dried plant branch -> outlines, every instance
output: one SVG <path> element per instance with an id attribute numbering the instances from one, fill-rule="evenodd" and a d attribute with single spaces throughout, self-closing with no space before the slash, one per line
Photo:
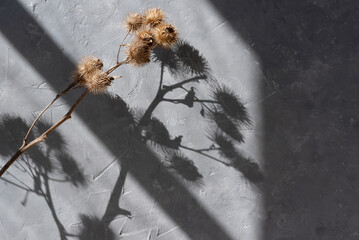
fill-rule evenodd
<path id="1" fill-rule="evenodd" d="M 130 14 L 125 21 L 125 25 L 127 29 L 127 33 L 120 44 L 117 53 L 116 64 L 104 72 L 103 69 L 103 62 L 99 59 L 93 56 L 85 57 L 77 66 L 73 74 L 74 81 L 63 91 L 56 96 L 40 113 L 34 120 L 23 139 L 21 147 L 16 152 L 0 171 L 0 178 L 8 168 L 27 150 L 41 142 L 45 141 L 48 135 L 70 118 L 73 111 L 86 95 L 90 92 L 94 94 L 100 94 L 105 92 L 108 86 L 110 86 L 114 79 L 120 78 L 123 76 L 110 76 L 108 75 L 122 65 L 127 64 L 131 64 L 134 66 L 142 66 L 150 61 L 151 52 L 156 46 L 169 47 L 176 42 L 178 33 L 175 27 L 165 21 L 165 13 L 160 9 L 157 8 L 147 9 L 145 15 L 137 13 Z M 86 90 L 78 99 L 65 116 L 38 137 L 28 143 L 27 141 L 30 134 L 35 125 L 41 117 L 49 108 L 54 102 L 69 91 L 75 86 L 84 87 Z M 151 105 L 154 110 L 163 97 L 165 93 L 171 90 L 162 90 L 163 72 L 164 66 L 161 67 L 161 79 L 159 89 L 159 93 L 156 98 L 158 102 Z M 119 56 L 122 46 L 128 46 L 127 58 L 119 63 Z M 123 44 L 130 33 L 135 36 L 134 40 L 129 44 Z M 148 112 L 151 116 L 152 111 Z"/>
<path id="2" fill-rule="evenodd" d="M 129 63 L 129 59 L 128 58 L 126 59 L 125 60 L 121 62 L 117 62 L 115 65 L 105 72 L 107 75 L 111 73 L 119 67 L 124 64 L 125 64 Z"/>
<path id="3" fill-rule="evenodd" d="M 40 143 L 45 141 L 49 134 L 50 134 L 67 120 L 71 118 L 72 113 L 78 105 L 88 93 L 90 89 L 87 89 L 78 99 L 74 105 L 71 108 L 65 115 L 65 116 L 38 137 L 29 143 L 26 144 L 20 147 L 19 149 L 12 157 L 2 168 L 0 171 L 0 177 L 4 174 L 11 165 L 26 151 L 32 147 Z"/>
<path id="4" fill-rule="evenodd" d="M 122 46 L 126 46 L 123 44 L 125 40 L 128 36 L 130 33 L 130 31 L 127 32 L 127 33 L 120 44 L 119 47 L 117 54 L 116 62 L 118 65 L 119 61 L 119 57 L 120 51 Z"/>
<path id="5" fill-rule="evenodd" d="M 36 123 L 39 119 L 50 106 L 58 99 L 72 89 L 79 81 L 79 79 L 78 79 L 74 81 L 73 81 L 67 88 L 60 93 L 56 95 L 56 96 L 41 112 L 36 118 L 31 125 L 26 135 L 23 140 L 23 143 L 21 147 L 25 146 L 26 144 L 26 142 L 31 131 L 35 125 Z"/>

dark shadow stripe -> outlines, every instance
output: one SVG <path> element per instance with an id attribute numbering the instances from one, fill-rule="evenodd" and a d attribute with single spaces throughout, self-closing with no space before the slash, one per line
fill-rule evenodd
<path id="1" fill-rule="evenodd" d="M 358 219 L 359 205 L 359 164 L 358 160 L 359 126 L 358 122 L 359 116 L 358 106 L 359 100 L 359 70 L 358 66 L 359 46 L 359 0 L 326 0 L 322 1 L 310 0 L 295 1 L 273 0 L 209 0 L 230 26 L 258 55 L 264 75 L 262 97 L 275 93 L 261 102 L 263 113 L 263 152 L 266 177 L 264 184 L 263 200 L 264 200 L 263 239 L 268 240 L 337 239 L 353 240 L 358 238 L 359 223 Z"/>

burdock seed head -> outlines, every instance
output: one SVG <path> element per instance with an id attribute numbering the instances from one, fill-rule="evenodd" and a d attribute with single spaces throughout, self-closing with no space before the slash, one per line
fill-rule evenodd
<path id="1" fill-rule="evenodd" d="M 164 21 L 165 21 L 166 17 L 165 12 L 158 8 L 149 8 L 151 9 L 147 9 L 145 13 L 145 24 L 151 25 L 149 26 L 151 27 L 155 27 L 160 24 Z"/>
<path id="2" fill-rule="evenodd" d="M 126 28 L 130 33 L 134 33 L 139 30 L 142 26 L 144 22 L 145 18 L 142 14 L 138 13 L 130 13 L 126 18 L 124 24 Z"/>
<path id="3" fill-rule="evenodd" d="M 100 70 L 102 69 L 103 65 L 102 61 L 98 58 L 93 56 L 88 56 L 83 58 L 82 58 L 80 62 L 77 66 L 75 70 L 72 75 L 72 76 L 75 81 L 78 80 L 80 85 L 82 85 L 85 80 L 85 76 L 91 74 L 95 71 Z"/>
<path id="4" fill-rule="evenodd" d="M 140 30 L 137 34 L 137 41 L 143 42 L 142 43 L 150 48 L 154 46 L 155 44 L 155 39 L 153 33 L 148 29 L 142 29 L 144 30 Z"/>
<path id="5" fill-rule="evenodd" d="M 91 93 L 96 94 L 100 94 L 104 92 L 111 84 L 114 79 L 114 78 L 107 75 L 107 74 L 100 70 L 97 70 L 86 79 L 85 86 Z"/>
<path id="6" fill-rule="evenodd" d="M 114 78 L 109 76 L 104 72 L 102 70 L 103 64 L 101 60 L 95 57 L 91 56 L 92 57 L 84 57 L 77 66 L 73 74 L 74 81 L 78 81 L 79 86 L 87 88 L 90 92 L 94 94 L 98 94 L 103 93 L 106 89 L 112 82 Z"/>
<path id="7" fill-rule="evenodd" d="M 139 39 L 137 39 L 128 45 L 127 52 L 128 59 L 129 63 L 133 65 L 134 66 L 141 66 L 146 64 L 150 62 L 150 55 L 151 49 L 149 46 Z"/>
<path id="8" fill-rule="evenodd" d="M 155 28 L 155 34 L 154 34 L 156 42 L 157 43 L 162 46 L 167 48 L 174 44 L 177 40 L 178 33 L 176 28 L 170 24 L 164 23 L 159 25 Z"/>

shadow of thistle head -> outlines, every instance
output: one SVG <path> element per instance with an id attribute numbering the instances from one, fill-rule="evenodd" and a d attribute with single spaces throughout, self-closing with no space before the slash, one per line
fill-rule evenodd
<path id="1" fill-rule="evenodd" d="M 151 140 L 151 141 L 160 145 L 167 145 L 167 143 L 171 141 L 170 135 L 169 132 L 164 124 L 158 119 L 154 117 L 152 117 L 149 124 L 142 130 L 142 134 L 145 139 Z"/>
<path id="2" fill-rule="evenodd" d="M 238 124 L 227 116 L 225 113 L 219 110 L 216 109 L 210 113 L 212 114 L 210 115 L 211 119 L 221 131 L 233 139 L 240 143 L 244 143 L 244 137 L 243 135 L 238 128 Z"/>
<path id="3" fill-rule="evenodd" d="M 227 158 L 232 158 L 236 156 L 236 150 L 234 145 L 232 141 L 226 136 L 222 133 L 218 131 L 214 131 L 209 133 L 209 139 L 211 140 L 219 146 L 221 155 L 222 155 Z"/>
<path id="4" fill-rule="evenodd" d="M 112 82 L 114 78 L 110 76 L 105 72 L 102 71 L 103 64 L 101 60 L 96 57 L 92 56 L 88 56 L 81 59 L 72 75 L 72 77 L 75 82 L 77 81 L 77 85 L 84 88 L 88 89 L 91 93 L 95 94 L 99 94 L 103 93 Z"/>
<path id="5" fill-rule="evenodd" d="M 209 68 L 207 60 L 199 53 L 199 51 L 187 42 L 183 40 L 180 40 L 175 44 L 174 51 L 177 55 L 178 59 L 181 63 L 182 71 L 193 75 L 203 75 L 203 74 L 207 75 L 208 73 Z"/>
<path id="6" fill-rule="evenodd" d="M 153 52 L 153 57 L 154 61 L 159 63 L 168 69 L 171 73 L 172 74 L 178 74 L 180 71 L 180 64 L 179 59 L 178 59 L 176 54 L 172 48 L 156 48 Z"/>
<path id="7" fill-rule="evenodd" d="M 56 167 L 54 163 L 53 158 L 48 157 L 50 156 L 45 155 L 44 151 L 37 145 L 28 150 L 25 154 L 25 156 L 34 164 L 31 164 L 31 168 L 41 170 L 41 172 L 52 173 L 55 171 Z"/>
<path id="8" fill-rule="evenodd" d="M 66 180 L 67 180 L 75 186 L 77 187 L 80 186 L 86 186 L 87 184 L 86 180 L 84 176 L 80 170 L 75 160 L 68 154 L 64 152 L 58 152 L 55 154 L 55 158 L 60 164 L 60 174 L 65 176 Z"/>
<path id="9" fill-rule="evenodd" d="M 78 238 L 81 240 L 97 240 L 101 239 L 106 240 L 113 240 L 117 239 L 115 234 L 108 226 L 104 221 L 102 221 L 96 217 L 93 217 L 85 215 L 80 215 L 80 219 L 82 224 L 82 228 L 80 234 L 79 232 Z"/>
<path id="10" fill-rule="evenodd" d="M 141 132 L 141 136 L 142 136 L 144 140 L 150 140 L 152 143 L 156 144 L 161 147 L 163 151 L 169 153 L 174 151 L 172 150 L 178 150 L 180 145 L 182 141 L 182 136 L 180 135 L 172 139 L 171 138 L 169 132 L 164 124 L 158 119 L 154 117 L 152 117 L 148 125 L 144 127 L 142 127 Z"/>
<path id="11" fill-rule="evenodd" d="M 0 155 L 4 156 L 8 156 L 14 154 L 18 149 L 22 142 L 22 138 L 26 135 L 28 129 L 28 125 L 27 125 L 25 120 L 15 115 L 5 114 L 0 116 Z M 34 137 L 31 133 L 30 139 Z"/>
<path id="12" fill-rule="evenodd" d="M 262 172 L 260 170 L 259 165 L 252 160 L 248 158 L 243 157 L 240 153 L 237 153 L 237 157 L 231 158 L 231 166 L 239 171 L 250 181 L 254 183 L 259 183 L 263 181 L 264 180 L 264 176 Z"/>
<path id="13" fill-rule="evenodd" d="M 246 108 L 239 98 L 232 90 L 227 87 L 223 85 L 224 86 L 218 86 L 213 90 L 212 95 L 213 99 L 215 99 L 219 104 L 220 110 L 228 115 L 231 119 L 235 121 L 239 124 L 243 126 L 249 126 L 251 125 L 251 121 L 250 119 Z"/>
<path id="14" fill-rule="evenodd" d="M 167 157 L 168 160 L 170 165 L 167 167 L 176 171 L 176 173 L 186 180 L 195 183 L 201 183 L 203 176 L 199 173 L 198 169 L 194 164 L 194 162 L 184 155 L 178 151 L 177 151 L 175 152 L 174 152 L 168 156 Z"/>

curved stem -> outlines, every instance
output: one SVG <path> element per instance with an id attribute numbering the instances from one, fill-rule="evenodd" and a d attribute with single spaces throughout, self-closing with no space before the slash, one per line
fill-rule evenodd
<path id="1" fill-rule="evenodd" d="M 23 147 L 26 145 L 26 142 L 31 131 L 35 125 L 36 123 L 39 119 L 50 106 L 59 98 L 63 95 L 65 94 L 79 82 L 79 80 L 75 80 L 77 81 L 74 81 L 64 90 L 60 93 L 56 95 L 56 96 L 41 112 L 35 119 L 31 125 L 28 131 L 23 140 L 22 148 Z"/>
<path id="2" fill-rule="evenodd" d="M 116 62 L 118 65 L 119 61 L 119 54 L 121 49 L 121 45 L 122 47 L 125 40 L 129 34 L 131 32 L 128 31 L 121 43 L 118 50 L 117 55 Z"/>
<path id="3" fill-rule="evenodd" d="M 27 150 L 41 142 L 44 142 L 49 134 L 51 133 L 57 128 L 61 125 L 67 120 L 71 118 L 71 115 L 74 110 L 81 101 L 89 92 L 89 90 L 86 90 L 78 99 L 76 102 L 66 114 L 66 115 L 41 135 L 29 143 L 22 146 L 12 157 L 1 169 L 0 172 L 0 178 L 14 162 Z"/>
<path id="4" fill-rule="evenodd" d="M 129 61 L 128 57 L 127 59 L 126 59 L 123 61 L 119 63 L 116 63 L 116 64 L 104 73 L 109 74 L 111 73 L 119 67 L 124 64 L 127 64 Z"/>

